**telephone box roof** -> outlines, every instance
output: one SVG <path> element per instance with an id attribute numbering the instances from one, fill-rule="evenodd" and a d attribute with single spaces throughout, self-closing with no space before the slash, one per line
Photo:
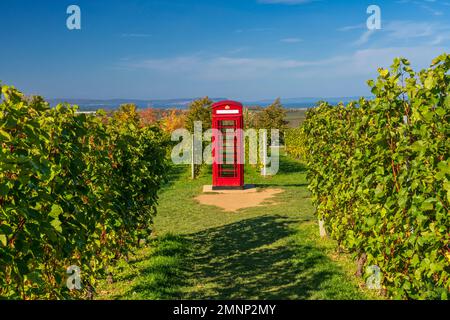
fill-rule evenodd
<path id="1" fill-rule="evenodd" d="M 239 107 L 243 108 L 243 106 L 240 102 L 229 100 L 224 100 L 226 101 L 221 101 L 213 104 L 212 107 L 213 109 L 222 107 L 223 106 L 230 105 Z"/>

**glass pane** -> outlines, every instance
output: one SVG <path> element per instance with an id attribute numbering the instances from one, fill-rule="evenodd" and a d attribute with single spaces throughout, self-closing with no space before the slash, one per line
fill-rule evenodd
<path id="1" fill-rule="evenodd" d="M 235 168 L 234 164 L 223 164 L 222 166 L 221 164 L 221 169 L 225 171 L 233 170 L 234 172 Z"/>
<path id="2" fill-rule="evenodd" d="M 219 121 L 219 126 L 222 127 L 229 127 L 234 128 L 235 126 L 235 121 L 233 120 L 221 120 L 223 121 Z"/>
<path id="3" fill-rule="evenodd" d="M 219 152 L 222 156 L 222 163 L 224 164 L 219 165 L 219 177 L 228 178 L 232 178 L 237 177 L 237 171 L 236 140 L 235 132 L 236 126 L 236 120 L 223 120 L 218 122 L 218 128 L 222 134 L 222 140 L 220 144 L 220 150 Z M 230 161 L 227 161 L 227 157 L 229 155 Z M 226 163 L 231 162 L 231 164 Z"/>
<path id="4" fill-rule="evenodd" d="M 233 172 L 221 172 L 220 178 L 221 177 L 226 178 L 230 178 L 235 177 L 235 173 Z"/>
<path id="5" fill-rule="evenodd" d="M 237 176 L 236 167 L 235 165 L 231 164 L 224 164 L 219 166 L 219 176 L 222 177 L 235 177 Z"/>

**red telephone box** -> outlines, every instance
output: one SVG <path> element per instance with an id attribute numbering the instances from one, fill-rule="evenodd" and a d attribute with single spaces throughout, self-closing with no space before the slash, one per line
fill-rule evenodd
<path id="1" fill-rule="evenodd" d="M 233 101 L 222 101 L 212 105 L 212 123 L 213 133 L 212 137 L 213 149 L 212 153 L 213 165 L 213 190 L 240 189 L 244 189 L 244 165 L 243 126 L 243 107 L 241 103 Z"/>

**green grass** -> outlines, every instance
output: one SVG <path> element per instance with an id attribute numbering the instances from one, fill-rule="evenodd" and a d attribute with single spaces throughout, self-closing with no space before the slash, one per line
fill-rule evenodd
<path id="1" fill-rule="evenodd" d="M 276 205 L 244 209 L 234 213 L 228 213 L 216 207 L 201 205 L 193 199 L 202 192 L 202 186 L 211 183 L 210 169 L 206 170 L 197 181 L 190 181 L 187 168 L 178 167 L 173 170 L 171 182 L 162 190 L 155 226 L 155 240 L 136 252 L 129 262 L 121 261 L 114 269 L 114 284 L 108 284 L 103 280 L 98 289 L 99 299 L 368 299 L 379 298 L 373 293 L 360 289 L 361 280 L 354 278 L 355 266 L 347 255 L 337 254 L 334 241 L 318 237 L 318 228 L 307 189 L 305 168 L 301 163 L 282 156 L 280 174 L 270 178 L 262 178 L 254 168 L 246 166 L 246 183 L 257 184 L 259 188 L 283 188 L 285 192 L 276 196 Z"/>

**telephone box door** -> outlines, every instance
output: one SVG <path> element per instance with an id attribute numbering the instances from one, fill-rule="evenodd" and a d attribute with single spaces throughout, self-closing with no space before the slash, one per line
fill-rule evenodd
<path id="1" fill-rule="evenodd" d="M 243 139 L 242 135 L 243 119 L 242 115 L 236 116 L 229 115 L 225 117 L 213 117 L 213 128 L 215 132 L 213 135 L 213 189 L 239 188 L 243 188 L 244 183 L 243 172 L 243 158 L 244 150 L 242 141 Z"/>

